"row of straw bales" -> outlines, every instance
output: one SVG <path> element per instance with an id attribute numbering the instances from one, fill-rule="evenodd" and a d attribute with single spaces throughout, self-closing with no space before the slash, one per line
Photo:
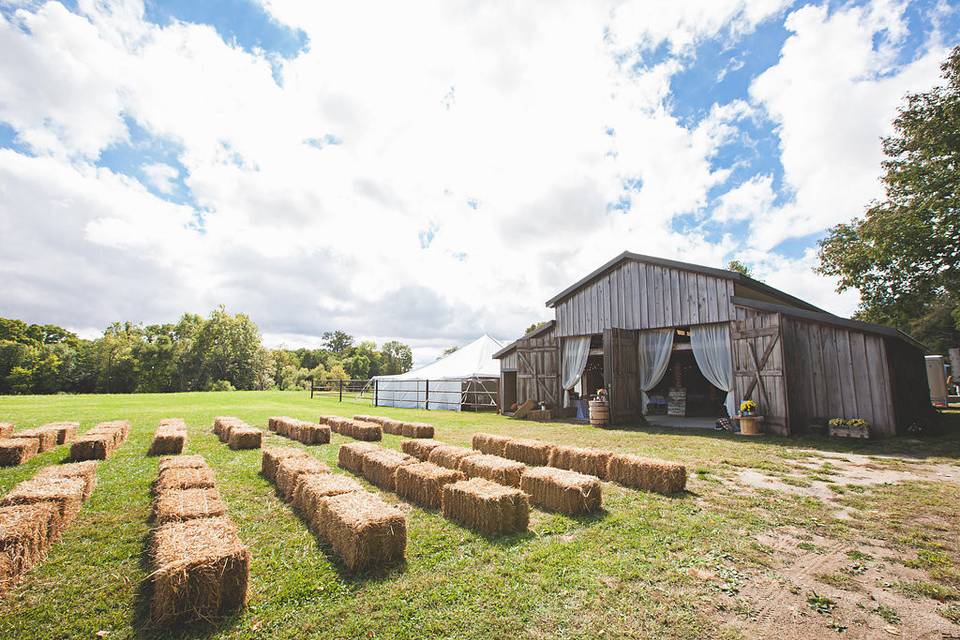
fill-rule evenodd
<path id="1" fill-rule="evenodd" d="M 264 449 L 261 471 L 265 478 L 275 483 L 278 493 L 292 504 L 314 533 L 329 545 L 349 571 L 356 572 L 386 567 L 403 561 L 405 556 L 407 523 L 405 515 L 396 507 L 385 502 L 378 496 L 363 489 L 361 485 L 351 478 L 330 472 L 329 468 L 301 449 L 290 447 Z M 377 446 L 362 442 L 344 446 L 359 448 Z"/>
<path id="2" fill-rule="evenodd" d="M 173 455 L 183 453 L 188 437 L 187 430 L 187 426 L 184 420 L 177 418 L 161 419 L 155 432 L 148 455 Z"/>
<path id="3" fill-rule="evenodd" d="M 38 454 L 48 451 L 59 445 L 72 442 L 80 423 L 72 422 L 56 422 L 46 424 L 36 428 L 15 431 L 13 423 L 0 423 L 0 466 L 16 466 L 29 460 Z"/>
<path id="4" fill-rule="evenodd" d="M 88 499 L 96 484 L 96 462 L 90 461 L 44 467 L 31 479 L 14 486 L 9 493 L 0 500 L 0 597 L 19 580 L 22 575 L 45 558 L 50 547 L 73 522 L 80 510 L 83 502 Z"/>
<path id="5" fill-rule="evenodd" d="M 671 494 L 683 491 L 686 485 L 686 468 L 682 464 L 627 454 L 621 454 L 599 449 L 557 445 L 529 439 L 512 439 L 505 436 L 479 433 L 473 435 L 472 442 L 473 449 L 485 454 L 497 455 L 538 467 L 546 466 L 571 471 L 624 485 L 664 494 Z"/>
<path id="6" fill-rule="evenodd" d="M 246 604 L 249 578 L 250 553 L 239 537 L 236 527 L 226 513 L 226 506 L 217 489 L 214 473 L 201 455 L 177 455 L 162 458 L 154 487 L 153 517 L 157 526 L 152 534 L 149 551 L 154 570 L 151 576 L 150 621 L 158 627 L 196 621 L 209 621 L 238 610 Z"/>
<path id="7" fill-rule="evenodd" d="M 236 417 L 220 416 L 214 419 L 213 433 L 218 436 L 221 442 L 227 443 L 230 448 L 235 450 L 244 449 L 261 449 L 263 434 L 261 430 L 250 426 L 242 420 Z"/>
<path id="8" fill-rule="evenodd" d="M 433 438 L 435 434 L 435 430 L 433 425 L 427 423 L 402 421 L 382 416 L 364 415 L 355 415 L 353 419 L 362 422 L 372 423 L 380 425 L 384 433 L 411 438 Z"/>
<path id="9" fill-rule="evenodd" d="M 281 436 L 295 440 L 307 445 L 330 443 L 331 427 L 324 424 L 312 423 L 285 416 L 276 416 L 268 419 L 268 426 L 269 430 Z"/>
<path id="10" fill-rule="evenodd" d="M 487 535 L 497 535 L 525 531 L 529 521 L 529 503 L 522 491 L 481 478 L 468 479 L 467 474 L 456 466 L 469 459 L 469 455 L 457 457 L 461 453 L 473 454 L 471 450 L 447 446 L 432 440 L 423 439 L 403 442 L 404 453 L 364 443 L 347 444 L 340 447 L 338 465 L 359 474 L 378 487 L 397 493 L 400 497 L 427 508 L 439 508 L 445 517 Z M 427 443 L 426 449 L 414 445 Z"/>
<path id="11" fill-rule="evenodd" d="M 109 457 L 125 442 L 129 435 L 130 425 L 128 421 L 119 420 L 100 423 L 75 439 L 71 444 L 70 455 L 71 460 L 75 462 L 90 460 L 103 460 Z"/>
<path id="12" fill-rule="evenodd" d="M 337 416 L 321 416 L 318 421 L 322 424 L 327 425 L 335 433 L 358 440 L 370 442 L 382 440 L 382 436 L 383 430 L 381 425 L 375 423 Z"/>

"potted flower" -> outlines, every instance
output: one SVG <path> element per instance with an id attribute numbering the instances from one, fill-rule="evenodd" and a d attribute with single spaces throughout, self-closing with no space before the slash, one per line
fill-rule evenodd
<path id="1" fill-rule="evenodd" d="M 743 435 L 758 435 L 762 433 L 761 425 L 764 417 L 757 415 L 759 412 L 759 405 L 754 401 L 749 399 L 743 401 L 740 406 L 740 415 L 738 419 L 740 424 L 740 433 Z"/>
<path id="2" fill-rule="evenodd" d="M 828 423 L 830 436 L 835 437 L 844 437 L 865 439 L 869 439 L 869 423 L 865 420 L 861 418 L 846 419 L 838 418 L 832 418 Z"/>
<path id="3" fill-rule="evenodd" d="M 742 416 L 753 416 L 756 411 L 758 410 L 758 406 L 756 402 L 752 400 L 746 400 L 741 403 L 740 408 Z"/>

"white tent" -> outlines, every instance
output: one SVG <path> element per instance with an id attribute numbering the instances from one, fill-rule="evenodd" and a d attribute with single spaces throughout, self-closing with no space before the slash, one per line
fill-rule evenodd
<path id="1" fill-rule="evenodd" d="M 460 411 L 467 396 L 488 396 L 497 392 L 500 373 L 500 362 L 492 355 L 503 348 L 502 343 L 484 334 L 478 339 L 435 362 L 402 374 L 375 377 L 373 381 L 374 405 L 409 408 L 436 409 Z M 480 404 L 487 404 L 490 399 L 486 397 Z"/>

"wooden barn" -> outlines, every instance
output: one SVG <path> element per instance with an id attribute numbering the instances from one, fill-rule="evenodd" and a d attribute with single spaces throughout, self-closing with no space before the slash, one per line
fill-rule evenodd
<path id="1" fill-rule="evenodd" d="M 566 414 L 574 410 L 569 407 L 605 388 L 613 423 L 630 423 L 645 414 L 652 422 L 677 426 L 711 426 L 724 411 L 733 416 L 744 399 L 757 401 L 768 432 L 782 434 L 801 433 L 832 418 L 862 418 L 870 424 L 873 438 L 904 433 L 912 422 L 925 419 L 930 411 L 923 346 L 898 330 L 835 316 L 799 299 L 736 272 L 625 252 L 547 301 L 556 318 L 494 354 L 501 364 L 501 408 L 505 412 L 529 399 Z"/>

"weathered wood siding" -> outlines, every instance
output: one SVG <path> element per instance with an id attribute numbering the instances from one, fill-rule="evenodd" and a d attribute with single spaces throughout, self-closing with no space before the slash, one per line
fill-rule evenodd
<path id="1" fill-rule="evenodd" d="M 647 329 L 729 321 L 733 314 L 730 300 L 734 294 L 733 281 L 684 270 L 632 261 L 626 261 L 555 305 L 558 337 L 598 334 L 609 328 L 634 329 Z"/>
<path id="2" fill-rule="evenodd" d="M 512 351 L 500 359 L 500 367 L 501 371 L 511 371 L 517 369 L 517 356 L 516 351 Z"/>
<path id="3" fill-rule="evenodd" d="M 871 424 L 871 435 L 881 437 L 896 435 L 896 426 L 891 379 L 884 336 L 785 316 L 783 323 L 784 348 L 787 355 L 787 385 L 789 397 L 791 431 L 804 433 L 812 422 L 823 422 L 832 418 L 863 418 Z"/>
<path id="4" fill-rule="evenodd" d="M 786 436 L 791 432 L 788 401 L 784 371 L 784 346 L 781 334 L 781 314 L 764 312 L 742 307 L 736 307 L 736 320 L 732 323 L 731 332 L 736 399 L 738 404 L 744 400 L 751 399 L 758 403 L 765 418 L 765 431 Z"/>
<path id="5" fill-rule="evenodd" d="M 635 421 L 641 416 L 641 399 L 639 379 L 639 333 L 635 331 L 612 328 L 603 332 L 604 370 L 604 378 L 609 394 L 608 398 L 611 424 L 627 424 Z"/>
<path id="6" fill-rule="evenodd" d="M 929 388 L 926 376 L 924 354 L 920 349 L 899 339 L 884 337 L 887 354 L 889 375 L 891 383 L 896 429 L 896 434 L 905 435 L 909 433 L 908 428 L 913 421 L 928 426 L 937 418 L 930 400 Z"/>
<path id="7" fill-rule="evenodd" d="M 555 335 L 554 329 L 531 338 L 522 339 L 517 342 L 517 402 L 522 405 L 526 400 L 541 401 L 556 411 L 560 406 L 560 363 L 559 342 Z"/>

